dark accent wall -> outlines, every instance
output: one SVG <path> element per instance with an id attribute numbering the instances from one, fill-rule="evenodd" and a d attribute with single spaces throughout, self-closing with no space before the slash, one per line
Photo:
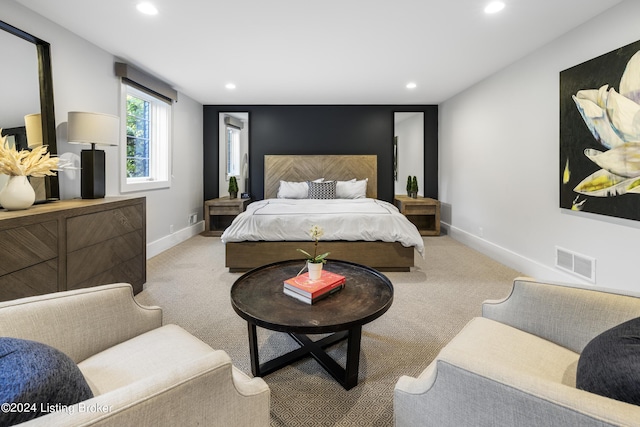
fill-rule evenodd
<path id="1" fill-rule="evenodd" d="M 378 199 L 393 201 L 393 158 L 394 112 L 424 112 L 424 169 L 425 182 L 420 184 L 426 197 L 438 198 L 438 105 L 277 105 L 273 106 L 253 105 L 208 105 L 203 107 L 204 125 L 204 200 L 224 196 L 218 194 L 219 176 L 218 125 L 220 112 L 249 112 L 249 178 L 252 197 L 258 200 L 264 197 L 264 156 L 268 154 L 373 154 L 378 156 Z"/>

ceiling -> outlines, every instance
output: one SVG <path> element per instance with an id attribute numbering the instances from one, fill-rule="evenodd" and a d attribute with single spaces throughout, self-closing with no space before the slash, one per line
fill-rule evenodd
<path id="1" fill-rule="evenodd" d="M 505 10 L 488 16 L 482 11 L 489 0 L 326 0 L 319 2 L 300 0 L 150 0 L 160 12 L 154 16 L 141 15 L 136 9 L 137 0 L 88 1 L 84 0 L 15 0 L 120 58 L 149 72 L 171 84 L 180 92 L 203 104 L 436 104 L 442 102 L 620 2 L 622 0 L 505 0 Z M 237 86 L 233 91 L 224 87 L 231 81 Z M 408 82 L 416 82 L 416 89 L 405 88 Z"/>

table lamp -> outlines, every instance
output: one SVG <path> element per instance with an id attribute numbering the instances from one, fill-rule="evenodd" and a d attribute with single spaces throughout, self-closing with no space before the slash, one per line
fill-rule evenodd
<path id="1" fill-rule="evenodd" d="M 105 151 L 95 149 L 95 145 L 102 145 L 117 146 L 119 142 L 119 117 L 102 113 L 82 112 L 68 112 L 68 142 L 79 144 L 91 144 L 91 150 L 81 150 L 81 195 L 83 199 L 96 199 L 105 197 Z"/>
<path id="2" fill-rule="evenodd" d="M 29 148 L 33 148 L 43 145 L 43 139 L 42 128 L 41 113 L 31 114 L 24 116 L 25 126 L 26 131 L 27 143 Z"/>

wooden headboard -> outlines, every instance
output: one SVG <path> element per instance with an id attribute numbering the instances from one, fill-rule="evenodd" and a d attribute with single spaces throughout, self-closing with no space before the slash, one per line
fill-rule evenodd
<path id="1" fill-rule="evenodd" d="M 355 178 L 359 180 L 368 179 L 366 195 L 372 198 L 377 198 L 377 155 L 265 155 L 264 160 L 264 198 L 276 198 L 280 180 L 298 182 L 325 178 L 325 180 L 349 180 Z"/>

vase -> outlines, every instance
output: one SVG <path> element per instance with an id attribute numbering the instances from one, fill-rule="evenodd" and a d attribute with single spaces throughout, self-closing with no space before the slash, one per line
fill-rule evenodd
<path id="1" fill-rule="evenodd" d="M 17 210 L 26 209 L 33 205 L 35 198 L 35 192 L 28 179 L 26 176 L 10 176 L 4 188 L 0 193 L 0 205 L 7 210 Z"/>
<path id="2" fill-rule="evenodd" d="M 312 280 L 316 280 L 320 279 L 322 272 L 323 263 L 322 262 L 318 263 L 313 263 L 308 261 L 307 266 L 309 274 L 309 278 Z"/>

